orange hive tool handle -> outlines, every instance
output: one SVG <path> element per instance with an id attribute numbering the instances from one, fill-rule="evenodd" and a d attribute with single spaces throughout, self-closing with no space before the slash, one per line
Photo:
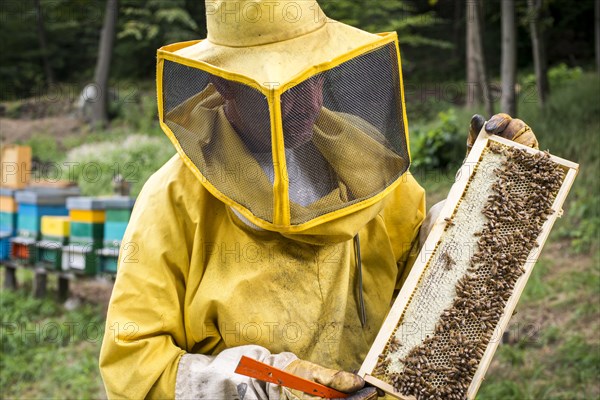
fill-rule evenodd
<path id="1" fill-rule="evenodd" d="M 257 379 L 304 392 L 308 394 L 325 398 L 347 398 L 349 395 L 312 381 L 300 377 L 281 370 L 248 357 L 242 356 L 240 361 L 234 372 Z"/>

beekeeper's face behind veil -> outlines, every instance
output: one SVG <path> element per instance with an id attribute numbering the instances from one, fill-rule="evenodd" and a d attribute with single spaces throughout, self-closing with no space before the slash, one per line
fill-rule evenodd
<path id="1" fill-rule="evenodd" d="M 257 92 L 242 84 L 215 77 L 211 82 L 225 100 L 224 109 L 226 117 L 249 150 L 255 153 L 271 152 L 271 127 L 268 107 L 257 108 L 256 105 L 263 101 L 261 92 Z M 323 78 L 319 76 L 303 82 L 292 90 L 287 91 L 282 102 L 281 117 L 284 135 L 284 147 L 288 149 L 295 148 L 311 140 L 314 125 L 323 105 Z"/>
<path id="2" fill-rule="evenodd" d="M 208 38 L 202 41 L 186 42 L 163 47 L 158 54 L 158 75 L 159 113 L 161 125 L 188 165 L 209 191 L 257 226 L 289 236 L 294 234 L 315 235 L 325 223 L 330 234 L 333 225 L 347 225 L 344 221 L 365 214 L 365 223 L 375 215 L 381 201 L 400 181 L 409 164 L 406 122 L 404 110 L 396 33 L 374 35 L 326 18 L 314 0 L 300 1 L 206 1 Z M 358 225 L 340 231 L 339 239 L 351 238 Z"/>

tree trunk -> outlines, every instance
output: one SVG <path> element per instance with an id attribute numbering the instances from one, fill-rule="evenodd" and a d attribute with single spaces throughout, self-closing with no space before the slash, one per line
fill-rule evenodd
<path id="1" fill-rule="evenodd" d="M 107 107 L 108 101 L 108 80 L 114 40 L 116 32 L 116 26 L 118 10 L 118 0 L 107 0 L 104 20 L 101 34 L 98 57 L 94 78 L 94 82 L 96 86 L 96 97 L 92 105 L 92 123 L 96 126 L 104 126 L 108 121 Z"/>
<path id="2" fill-rule="evenodd" d="M 454 0 L 453 3 L 454 12 L 453 33 L 453 40 L 452 42 L 454 45 L 452 49 L 452 58 L 457 59 L 460 53 L 462 37 L 462 25 L 463 27 L 462 18 L 462 13 L 464 9 L 463 5 L 461 0 Z"/>
<path id="3" fill-rule="evenodd" d="M 600 0 L 596 0 L 596 8 L 595 12 L 596 16 L 596 23 L 595 21 L 596 29 L 596 68 L 598 69 L 598 73 L 600 76 Z"/>
<path id="4" fill-rule="evenodd" d="M 475 55 L 478 31 L 477 30 L 477 25 L 475 22 L 477 14 L 474 9 L 476 6 L 477 0 L 468 0 L 466 3 L 466 12 L 465 16 L 466 22 L 466 64 L 467 68 L 466 73 L 466 107 L 473 108 L 480 103 L 481 95 L 481 89 L 479 81 L 476 56 Z"/>
<path id="5" fill-rule="evenodd" d="M 528 0 L 528 5 L 529 21 L 532 45 L 537 90 L 540 107 L 544 107 L 549 90 L 549 86 L 547 72 L 547 64 L 544 31 L 540 25 L 541 12 L 543 4 L 543 0 Z"/>
<path id="6" fill-rule="evenodd" d="M 467 24 L 467 106 L 472 106 L 480 103 L 482 97 L 484 103 L 486 112 L 489 116 L 493 115 L 493 106 L 489 83 L 487 76 L 483 47 L 482 10 L 482 4 L 480 0 L 469 0 L 466 2 L 467 8 L 466 12 Z"/>
<path id="7" fill-rule="evenodd" d="M 515 13 L 514 0 L 501 0 L 502 38 L 502 56 L 501 77 L 502 83 L 501 106 L 501 111 L 507 113 L 512 116 L 516 115 L 515 89 L 516 73 L 516 36 Z"/>
<path id="8" fill-rule="evenodd" d="M 46 78 L 47 85 L 50 86 L 54 85 L 55 81 L 52 69 L 50 65 L 48 54 L 47 44 L 45 31 L 44 27 L 44 23 L 43 14 L 41 7 L 40 0 L 34 0 L 34 3 L 36 15 L 36 22 L 38 38 L 41 54 L 42 61 Z"/>

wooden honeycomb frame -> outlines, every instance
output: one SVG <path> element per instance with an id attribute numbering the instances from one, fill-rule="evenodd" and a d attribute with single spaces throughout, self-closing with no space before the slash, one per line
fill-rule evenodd
<path id="1" fill-rule="evenodd" d="M 368 382 L 394 396 L 403 399 L 415 399 L 415 396 L 405 396 L 395 391 L 391 382 L 383 380 L 378 368 L 381 355 L 404 351 L 405 356 L 407 349 L 397 351 L 396 343 L 401 347 L 403 340 L 396 341 L 398 329 L 406 327 L 404 318 L 415 294 L 424 291 L 420 286 L 427 274 L 432 275 L 435 268 L 439 269 L 447 252 L 440 245 L 444 243 L 444 236 L 451 225 L 471 225 L 470 218 L 461 220 L 453 219 L 470 184 L 477 179 L 476 172 L 482 163 L 485 154 L 490 154 L 490 146 L 521 149 L 530 154 L 540 154 L 539 150 L 532 149 L 494 135 L 488 135 L 483 129 L 477 139 L 470 154 L 459 171 L 455 182 L 450 191 L 445 204 L 428 237 L 407 279 L 380 330 L 376 339 L 362 365 L 359 374 Z M 537 238 L 537 246 L 532 249 L 522 267 L 524 271 L 515 283 L 511 294 L 495 327 L 492 339 L 487 343 L 472 379 L 465 392 L 468 399 L 474 399 L 502 336 L 506 328 L 542 248 L 556 219 L 562 215 L 562 206 L 576 176 L 579 166 L 572 162 L 550 155 L 550 160 L 564 171 L 562 183 L 555 196 L 551 207 L 554 212 L 547 217 Z M 424 340 L 424 333 L 433 333 L 430 325 L 428 331 L 419 330 L 420 337 L 417 342 Z M 438 320 L 439 316 L 433 319 Z"/>

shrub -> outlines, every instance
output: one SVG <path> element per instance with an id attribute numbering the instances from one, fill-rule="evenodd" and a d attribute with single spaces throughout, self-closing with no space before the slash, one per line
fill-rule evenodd
<path id="1" fill-rule="evenodd" d="M 558 65 L 553 67 L 548 70 L 548 79 L 551 89 L 555 89 L 571 81 L 577 80 L 581 78 L 583 73 L 582 69 L 578 67 L 569 68 L 564 62 Z M 534 87 L 536 84 L 536 79 L 535 74 L 528 74 L 522 80 L 523 87 Z"/>
<path id="2" fill-rule="evenodd" d="M 64 157 L 58 146 L 56 139 L 50 135 L 46 134 L 36 134 L 24 142 L 23 144 L 30 146 L 32 150 L 32 156 L 41 162 L 58 162 Z"/>
<path id="3" fill-rule="evenodd" d="M 464 126 L 458 123 L 458 119 L 453 109 L 438 113 L 438 119 L 429 129 L 418 127 L 414 129 L 414 140 L 411 147 L 412 153 L 412 165 L 416 168 L 441 169 L 445 169 L 458 162 L 464 158 L 465 150 L 466 135 Z"/>
<path id="4" fill-rule="evenodd" d="M 144 134 L 154 136 L 162 136 L 163 133 L 159 126 L 158 120 L 156 100 L 156 93 L 152 91 L 143 91 L 138 94 L 134 92 L 138 88 L 131 86 L 134 88 L 128 88 L 123 98 L 110 104 L 112 113 L 116 115 L 116 120 L 114 121 L 117 125 L 121 124 L 136 132 L 141 132 Z"/>
<path id="5" fill-rule="evenodd" d="M 165 137 L 151 137 L 144 135 L 131 135 L 121 142 L 103 142 L 91 144 L 85 144 L 75 148 L 68 153 L 67 161 L 73 163 L 73 174 L 84 195 L 104 195 L 111 194 L 113 177 L 120 174 L 124 179 L 132 183 L 132 195 L 138 194 L 146 180 L 168 160 L 174 154 L 174 150 Z"/>

